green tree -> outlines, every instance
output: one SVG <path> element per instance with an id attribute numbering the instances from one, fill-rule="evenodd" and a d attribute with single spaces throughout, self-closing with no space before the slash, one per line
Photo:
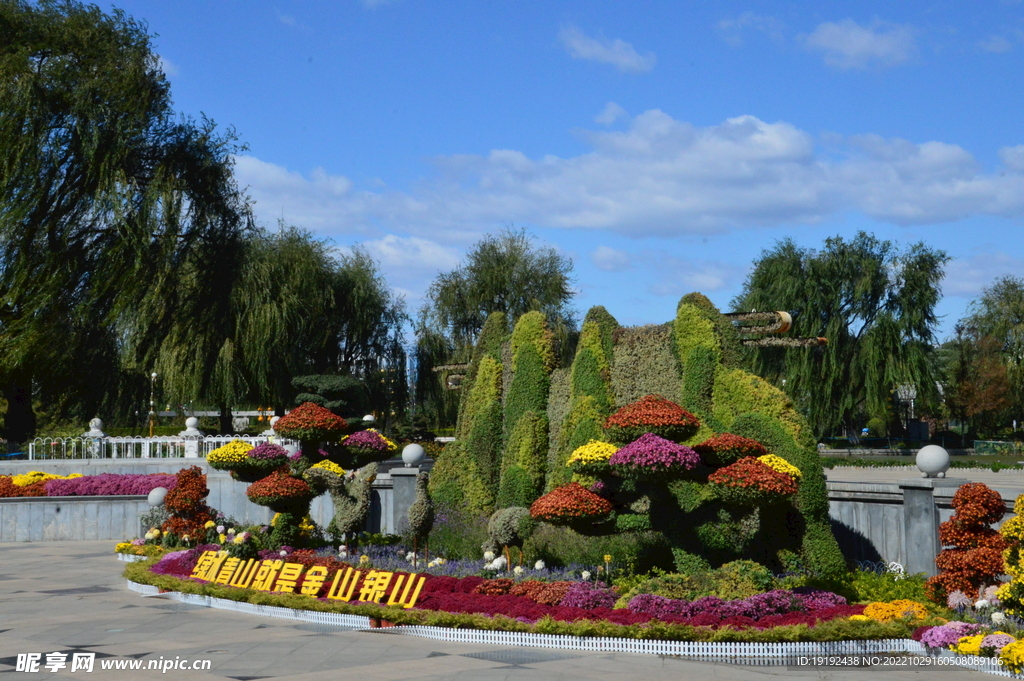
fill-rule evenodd
<path id="1" fill-rule="evenodd" d="M 982 295 L 969 306 L 967 317 L 960 322 L 967 339 L 981 346 L 983 338 L 999 356 L 1005 368 L 1008 391 L 1005 396 L 1014 415 L 1024 414 L 1024 279 L 1008 276 L 999 278 L 990 286 L 983 289 Z"/>
<path id="2" fill-rule="evenodd" d="M 779 348 L 751 348 L 746 356 L 751 370 L 776 384 L 791 395 L 820 438 L 841 426 L 853 431 L 864 418 L 886 414 L 896 385 L 914 384 L 920 397 L 934 394 L 936 374 L 931 357 L 937 320 L 934 310 L 938 299 L 946 254 L 920 243 L 901 251 L 896 245 L 860 231 L 850 242 L 838 237 L 828 238 L 820 251 L 801 248 L 788 238 L 762 254 L 732 307 L 737 310 L 789 310 L 794 316 L 790 335 L 828 338 L 827 345 L 812 350 Z"/>
<path id="3" fill-rule="evenodd" d="M 452 426 L 457 410 L 457 391 L 446 391 L 433 369 L 441 365 L 468 362 L 475 342 L 488 316 L 495 312 L 503 312 L 508 334 L 521 315 L 531 311 L 544 312 L 560 355 L 564 355 L 573 337 L 575 322 L 569 304 L 572 297 L 572 262 L 552 248 L 537 248 L 524 230 L 506 230 L 494 235 L 487 235 L 470 249 L 463 264 L 454 270 L 439 274 L 428 290 L 426 303 L 421 309 L 417 327 L 417 408 L 434 419 L 434 426 Z"/>
<path id="4" fill-rule="evenodd" d="M 43 386 L 60 386 L 63 376 L 78 376 L 78 387 L 129 351 L 147 370 L 153 360 L 146 348 L 187 323 L 192 353 L 213 364 L 224 343 L 221 321 L 227 317 L 250 212 L 232 177 L 231 158 L 238 150 L 232 134 L 218 134 L 212 121 L 181 118 L 172 111 L 168 83 L 159 68 L 145 26 L 116 10 L 109 14 L 76 2 L 0 0 L 0 247 L 0 383 L 9 402 L 4 425 L 9 442 L 25 440 L 35 428 L 31 399 Z M 78 364 L 89 357 L 103 360 L 92 366 Z M 96 391 L 111 387 L 97 380 Z"/>
<path id="5" fill-rule="evenodd" d="M 975 337 L 964 324 L 956 324 L 953 338 L 942 344 L 937 351 L 939 365 L 943 372 L 944 399 L 947 415 L 956 420 L 964 427 L 962 440 L 964 445 L 967 434 L 982 431 L 989 435 L 994 434 L 1011 419 L 1011 387 L 1007 365 L 1001 354 L 1001 344 L 991 336 Z"/>

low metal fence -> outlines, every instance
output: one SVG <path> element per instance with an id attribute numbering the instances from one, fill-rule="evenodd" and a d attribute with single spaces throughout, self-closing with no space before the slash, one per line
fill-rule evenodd
<path id="1" fill-rule="evenodd" d="M 199 458 L 206 458 L 209 452 L 234 440 L 241 440 L 256 446 L 271 440 L 269 436 L 220 435 L 216 436 L 141 437 L 67 438 L 37 438 L 28 445 L 28 460 L 105 459 Z M 293 444 L 288 440 L 274 438 L 276 444 Z"/>

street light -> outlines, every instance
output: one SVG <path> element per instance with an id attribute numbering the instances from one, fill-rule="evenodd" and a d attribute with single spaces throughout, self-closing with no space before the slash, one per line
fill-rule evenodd
<path id="1" fill-rule="evenodd" d="M 151 379 L 151 385 L 149 405 L 150 406 L 149 415 L 149 436 L 151 439 L 154 435 L 155 417 L 156 417 L 154 396 L 155 386 L 155 380 L 157 377 L 157 372 L 152 372 L 150 377 Z"/>

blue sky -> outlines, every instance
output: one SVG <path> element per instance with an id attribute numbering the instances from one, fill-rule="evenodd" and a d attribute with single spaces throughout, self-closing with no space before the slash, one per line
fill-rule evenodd
<path id="1" fill-rule="evenodd" d="M 279 218 L 332 239 L 340 247 L 364 243 L 414 312 L 434 275 L 454 267 L 479 236 L 514 224 L 573 258 L 580 311 L 602 303 L 624 324 L 660 323 L 671 318 L 679 296 L 699 289 L 724 309 L 740 289 L 753 259 L 783 237 L 814 248 L 830 235 L 850 236 L 862 229 L 906 245 L 920 240 L 951 255 L 940 311 L 944 336 L 983 287 L 1002 274 L 1024 275 L 1024 132 L 1022 128 L 1024 3 L 997 0 L 917 2 L 451 2 L 419 0 L 344 0 L 296 2 L 181 0 L 131 0 L 115 5 L 150 24 L 178 110 L 232 126 L 249 149 L 237 158 L 237 175 L 253 197 L 260 222 L 273 226 Z"/>

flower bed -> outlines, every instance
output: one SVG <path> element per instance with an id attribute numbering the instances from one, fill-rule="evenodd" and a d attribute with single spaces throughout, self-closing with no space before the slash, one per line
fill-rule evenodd
<path id="1" fill-rule="evenodd" d="M 289 575 L 285 593 L 236 588 L 191 577 L 204 550 L 215 550 L 221 547 L 213 545 L 166 554 L 161 560 L 129 565 L 124 574 L 132 581 L 172 590 L 305 610 L 330 611 L 384 618 L 398 624 L 418 624 L 545 633 L 689 641 L 706 640 L 737 641 L 809 641 L 856 640 L 909 637 L 913 629 L 907 622 L 850 621 L 850 615 L 864 611 L 864 606 L 848 606 L 841 597 L 827 592 L 778 590 L 731 602 L 709 597 L 689 602 L 648 595 L 635 596 L 626 608 L 611 608 L 615 593 L 600 582 L 540 582 L 532 580 L 465 578 L 425 575 L 419 598 L 412 607 L 389 607 L 383 602 L 344 600 L 325 597 L 339 571 L 361 570 L 348 594 L 361 594 L 369 581 L 380 577 L 365 560 L 353 566 L 334 557 L 317 556 L 311 552 L 295 552 L 281 558 L 282 563 L 303 564 L 303 573 Z"/>
<path id="2" fill-rule="evenodd" d="M 102 496 L 135 495 L 146 495 L 155 488 L 161 487 L 173 489 L 177 480 L 174 474 L 103 474 L 84 476 L 80 474 L 72 474 L 66 477 L 37 472 L 13 476 L 0 476 L 0 498 L 21 497 Z"/>

